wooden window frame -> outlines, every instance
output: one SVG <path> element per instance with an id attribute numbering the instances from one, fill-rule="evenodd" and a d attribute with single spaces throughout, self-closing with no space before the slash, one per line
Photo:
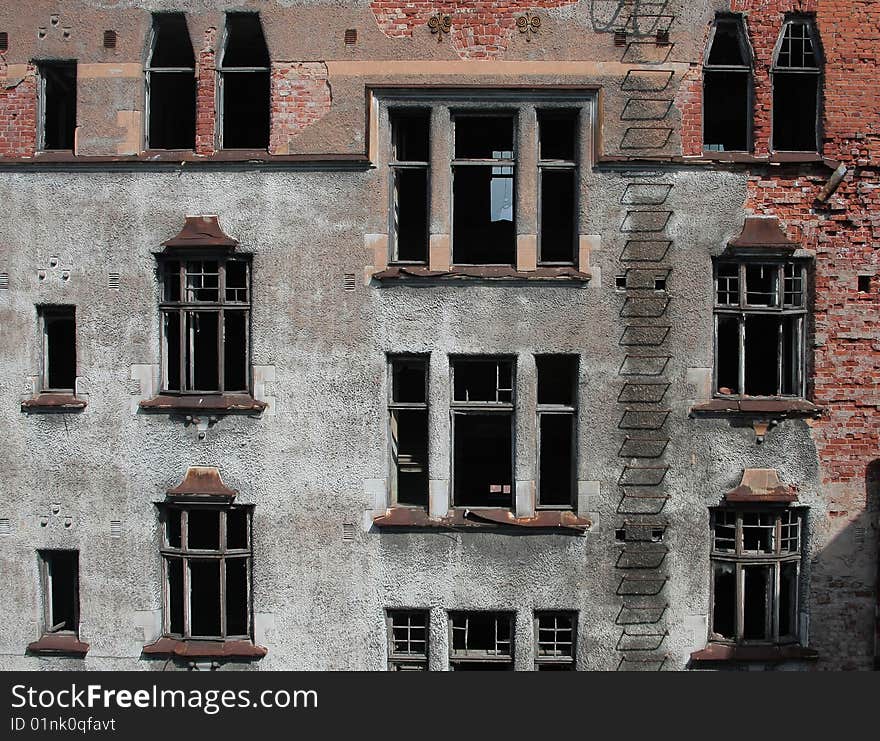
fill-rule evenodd
<path id="1" fill-rule="evenodd" d="M 536 111 L 538 156 L 537 157 L 537 179 L 536 216 L 538 249 L 537 264 L 543 266 L 576 266 L 578 257 L 577 252 L 578 246 L 580 199 L 580 176 L 579 155 L 581 144 L 580 139 L 582 126 L 580 109 L 552 108 L 538 107 Z M 544 260 L 542 256 L 543 210 L 543 175 L 548 172 L 567 172 L 574 181 L 574 192 L 575 196 L 571 218 L 574 226 L 570 260 L 558 261 Z M 564 118 L 570 116 L 574 118 L 574 139 L 573 144 L 575 159 L 569 160 L 542 158 L 541 125 L 541 118 Z"/>
<path id="2" fill-rule="evenodd" d="M 536 670 L 543 666 L 551 666 L 562 669 L 575 670 L 576 666 L 577 654 L 578 612 L 571 610 L 536 610 L 534 614 L 534 646 L 535 666 Z M 569 642 L 555 640 L 559 633 L 568 631 L 572 634 Z M 554 638 L 553 642 L 541 641 L 541 632 L 552 631 Z M 559 628 L 558 623 L 560 617 L 569 620 L 571 624 L 571 628 Z M 552 627 L 541 627 L 541 621 L 553 618 L 554 623 Z M 558 646 L 570 645 L 570 651 L 566 653 L 558 651 Z M 551 652 L 545 652 L 545 646 L 553 645 Z"/>
<path id="3" fill-rule="evenodd" d="M 418 670 L 425 671 L 429 670 L 430 646 L 430 611 L 423 608 L 388 608 L 385 615 L 388 658 L 388 671 Z M 406 628 L 407 632 L 406 644 L 409 648 L 413 642 L 411 635 L 413 627 L 412 618 L 417 615 L 424 621 L 421 627 L 424 632 L 424 651 L 397 651 L 398 640 L 395 635 L 395 630 Z M 405 625 L 395 622 L 399 618 L 405 617 L 407 621 Z"/>
<path id="4" fill-rule="evenodd" d="M 392 107 L 388 109 L 391 137 L 389 166 L 389 213 L 388 232 L 390 239 L 390 263 L 396 265 L 427 265 L 429 261 L 430 239 L 431 179 L 430 149 L 431 145 L 431 120 L 432 108 L 411 106 L 409 107 Z M 426 207 L 425 260 L 404 260 L 399 257 L 398 230 L 395 219 L 397 200 L 397 177 L 402 170 L 417 170 L 425 172 L 425 199 Z M 399 159 L 395 137 L 395 124 L 397 120 L 424 115 L 428 118 L 428 153 L 429 159 L 425 161 Z"/>
<path id="5" fill-rule="evenodd" d="M 513 670 L 515 651 L 515 612 L 507 610 L 455 610 L 448 613 L 449 662 L 451 667 L 457 664 L 477 663 L 496 664 L 508 666 Z M 467 647 L 467 636 L 470 618 L 476 615 L 488 615 L 494 618 L 495 649 L 473 650 Z M 456 631 L 465 631 L 465 648 L 462 652 L 455 649 L 455 641 Z M 509 640 L 499 640 L 499 624 L 501 620 L 507 621 Z M 499 651 L 499 645 L 508 644 L 508 651 L 503 653 Z M 464 626 L 456 625 L 456 620 L 465 620 Z"/>
<path id="6" fill-rule="evenodd" d="M 542 357 L 564 356 L 573 359 L 573 370 L 571 396 L 573 404 L 546 404 L 536 403 L 536 510 L 571 510 L 575 507 L 577 492 L 578 447 L 578 435 L 579 431 L 578 418 L 579 409 L 578 402 L 578 396 L 580 365 L 580 356 L 576 354 L 562 353 L 554 354 L 537 355 L 536 359 Z M 572 459 L 570 472 L 571 482 L 572 500 L 567 504 L 542 504 L 541 467 L 541 423 L 544 415 L 570 416 L 572 425 L 571 452 Z"/>
<path id="7" fill-rule="evenodd" d="M 425 463 L 426 472 L 430 481 L 430 416 L 429 401 L 430 379 L 430 354 L 388 354 L 386 360 L 388 382 L 387 386 L 388 432 L 390 465 L 389 470 L 389 494 L 392 507 L 409 507 L 417 509 L 426 509 L 430 494 L 426 491 L 426 506 L 398 503 L 398 477 L 400 464 L 395 446 L 394 427 L 397 415 L 403 411 L 423 411 L 426 416 L 427 432 L 429 448 L 427 452 Z M 394 400 L 394 370 L 397 363 L 418 362 L 423 364 L 424 370 L 424 402 L 402 402 Z"/>
<path id="8" fill-rule="evenodd" d="M 39 571 L 41 585 L 43 622 L 42 631 L 43 635 L 73 636 L 78 638 L 80 622 L 80 604 L 79 551 L 74 549 L 39 549 L 38 554 Z M 76 554 L 77 568 L 73 589 L 74 595 L 74 620 L 75 626 L 73 630 L 52 629 L 55 627 L 52 602 L 53 598 L 53 584 L 54 580 L 50 562 L 54 554 Z"/>
<path id="9" fill-rule="evenodd" d="M 44 305 L 38 305 L 39 332 L 41 345 L 40 372 L 40 386 L 41 393 L 54 394 L 67 394 L 76 395 L 76 380 L 78 369 L 78 352 L 76 310 L 74 305 Z M 56 321 L 65 321 L 70 320 L 73 324 L 74 346 L 74 382 L 73 387 L 52 387 L 49 382 L 50 373 L 49 356 L 49 325 Z"/>

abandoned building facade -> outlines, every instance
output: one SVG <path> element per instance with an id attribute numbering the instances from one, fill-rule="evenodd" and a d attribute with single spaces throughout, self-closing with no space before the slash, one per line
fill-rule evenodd
<path id="1" fill-rule="evenodd" d="M 4 584 L 2 669 L 235 669 L 482 670 L 871 669 L 878 659 L 878 517 L 880 513 L 880 261 L 879 3 L 860 0 L 727 0 L 631 2 L 620 0 L 270 0 L 259 2 L 36 0 L 0 10 L 0 422 L 5 464 L 0 501 L 0 569 Z"/>

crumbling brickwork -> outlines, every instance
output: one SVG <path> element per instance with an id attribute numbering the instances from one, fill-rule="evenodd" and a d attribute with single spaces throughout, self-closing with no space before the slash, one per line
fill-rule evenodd
<path id="1" fill-rule="evenodd" d="M 36 78 L 34 65 L 28 65 L 26 73 L 23 77 L 10 77 L 9 68 L 0 57 L 0 157 L 9 158 L 25 158 L 33 156 L 36 146 L 36 119 L 37 113 Z"/>
<path id="2" fill-rule="evenodd" d="M 204 45 L 197 53 L 196 112 L 196 130 L 195 153 L 202 155 L 210 155 L 215 151 L 216 145 L 215 132 L 217 115 L 216 110 L 216 70 L 215 66 L 217 29 L 209 29 L 205 34 Z"/>
<path id="3" fill-rule="evenodd" d="M 272 64 L 271 81 L 271 127 L 269 151 L 273 154 L 287 154 L 289 150 L 289 141 L 305 128 L 318 120 L 330 110 L 331 102 L 331 94 L 326 65 L 320 62 L 278 62 Z"/>

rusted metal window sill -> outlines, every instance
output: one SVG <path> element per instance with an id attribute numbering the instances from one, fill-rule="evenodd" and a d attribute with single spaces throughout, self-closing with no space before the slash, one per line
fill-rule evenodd
<path id="1" fill-rule="evenodd" d="M 690 410 L 690 416 L 717 416 L 772 417 L 779 418 L 790 417 L 794 418 L 803 417 L 819 418 L 823 412 L 823 408 L 805 400 L 799 399 L 779 399 L 717 398 L 706 402 L 694 405 Z"/>
<path id="2" fill-rule="evenodd" d="M 142 653 L 147 656 L 161 657 L 202 658 L 225 658 L 260 659 L 268 653 L 268 649 L 247 640 L 216 640 L 182 639 L 163 637 L 156 641 L 143 647 Z"/>
<path id="3" fill-rule="evenodd" d="M 447 270 L 431 270 L 428 266 L 414 265 L 393 265 L 383 270 L 373 274 L 372 278 L 380 282 L 405 281 L 481 281 L 485 280 L 496 281 L 500 280 L 533 282 L 537 281 L 575 283 L 586 283 L 592 278 L 590 273 L 582 272 L 573 267 L 566 266 L 548 267 L 539 267 L 531 271 L 521 271 L 511 266 L 488 265 L 484 266 L 454 266 Z"/>
<path id="4" fill-rule="evenodd" d="M 425 510 L 417 508 L 397 507 L 388 509 L 387 513 L 373 518 L 373 524 L 378 528 L 390 528 L 438 530 L 476 530 L 529 529 L 581 534 L 587 531 L 592 524 L 589 519 L 577 516 L 574 512 L 559 510 L 539 511 L 531 518 L 518 518 L 509 510 L 471 508 L 456 508 L 444 517 L 431 518 Z"/>
<path id="5" fill-rule="evenodd" d="M 805 660 L 817 660 L 819 656 L 817 650 L 795 644 L 770 646 L 771 645 L 738 645 L 711 643 L 705 648 L 692 653 L 689 658 L 692 663 L 711 662 L 747 662 L 751 661 L 774 662 Z"/>
<path id="6" fill-rule="evenodd" d="M 42 393 L 30 399 L 21 402 L 21 411 L 29 413 L 55 413 L 76 411 L 80 411 L 87 406 L 87 402 L 71 394 L 57 393 Z"/>
<path id="7" fill-rule="evenodd" d="M 162 394 L 151 399 L 140 402 L 139 406 L 144 412 L 182 414 L 188 413 L 241 414 L 259 414 L 269 405 L 265 402 L 259 401 L 246 394 L 231 395 L 225 394 L 187 395 L 172 395 Z"/>
<path id="8" fill-rule="evenodd" d="M 84 657 L 87 653 L 89 649 L 89 644 L 82 642 L 74 635 L 67 634 L 63 635 L 53 634 L 45 634 L 38 640 L 27 645 L 27 652 L 31 654 L 52 655 L 63 655 L 80 657 Z"/>
<path id="9" fill-rule="evenodd" d="M 729 151 L 725 152 L 705 150 L 698 158 L 712 162 L 726 162 L 743 164 L 814 163 L 826 163 L 830 161 L 817 152 L 774 152 L 767 155 L 756 155 L 752 153 L 739 151 Z"/>

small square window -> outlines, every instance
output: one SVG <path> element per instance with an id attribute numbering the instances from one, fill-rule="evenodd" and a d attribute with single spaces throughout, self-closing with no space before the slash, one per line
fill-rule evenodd
<path id="1" fill-rule="evenodd" d="M 386 614 L 386 621 L 388 640 L 388 667 L 390 671 L 424 671 L 428 669 L 429 644 L 429 614 L 427 610 L 413 610 L 389 609 Z"/>
<path id="2" fill-rule="evenodd" d="M 540 611 L 535 613 L 535 630 L 536 648 L 535 659 L 536 669 L 540 671 L 571 671 L 575 669 L 577 626 L 576 613 L 569 611 Z"/>

